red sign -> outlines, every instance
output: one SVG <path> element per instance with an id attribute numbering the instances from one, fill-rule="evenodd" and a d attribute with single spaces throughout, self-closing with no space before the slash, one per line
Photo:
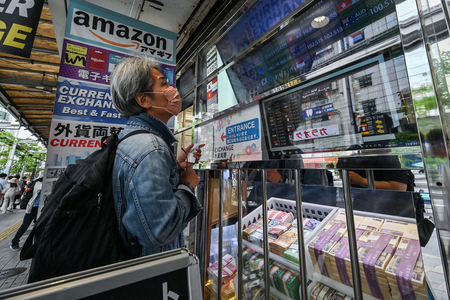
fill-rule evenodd
<path id="1" fill-rule="evenodd" d="M 95 70 L 101 71 L 104 72 L 106 71 L 107 61 L 107 53 L 108 52 L 95 49 L 91 49 L 90 51 L 89 64 L 89 68 Z"/>

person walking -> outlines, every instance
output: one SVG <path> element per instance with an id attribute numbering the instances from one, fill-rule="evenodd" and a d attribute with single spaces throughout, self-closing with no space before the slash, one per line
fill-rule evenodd
<path id="1" fill-rule="evenodd" d="M 13 207 L 15 199 L 15 196 L 19 193 L 20 189 L 17 183 L 17 179 L 13 177 L 2 191 L 2 194 L 4 194 L 4 199 L 3 204 L 1 208 L 1 213 L 6 213 L 7 211 L 12 212 Z"/>
<path id="2" fill-rule="evenodd" d="M 33 182 L 33 195 L 27 204 L 26 213 L 24 216 L 22 224 L 16 233 L 11 243 L 10 249 L 14 251 L 18 251 L 22 248 L 19 245 L 20 238 L 21 238 L 28 228 L 33 220 L 37 221 L 36 220 L 38 210 L 40 201 L 41 190 L 42 186 L 42 177 Z"/>
<path id="3" fill-rule="evenodd" d="M 6 186 L 8 182 L 6 180 L 7 174 L 5 173 L 0 173 L 0 189 L 3 190 Z"/>
<path id="4" fill-rule="evenodd" d="M 20 199 L 24 189 L 24 181 L 20 179 L 20 175 L 16 174 L 15 177 L 17 179 L 17 183 L 19 187 L 20 190 L 19 190 L 18 194 L 16 194 L 13 206 L 14 209 L 16 209 L 16 205 L 19 205 L 20 203 Z"/>
<path id="5" fill-rule="evenodd" d="M 6 173 L 0 173 L 0 208 L 3 203 L 4 195 L 2 192 L 4 188 L 5 188 L 8 183 L 6 179 L 7 175 Z"/>

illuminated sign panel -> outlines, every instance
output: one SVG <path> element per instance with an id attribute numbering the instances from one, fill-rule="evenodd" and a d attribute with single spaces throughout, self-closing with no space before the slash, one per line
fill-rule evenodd
<path id="1" fill-rule="evenodd" d="M 247 96 L 252 98 L 255 87 L 261 93 L 286 83 L 306 73 L 326 62 L 351 50 L 363 42 L 372 43 L 384 37 L 384 33 L 396 26 L 395 7 L 392 0 L 347 0 L 341 1 L 323 0 L 318 2 L 297 16 L 295 20 L 242 59 L 226 70 L 230 78 L 238 78 L 231 83 L 243 85 L 248 91 Z M 226 61 L 230 45 L 220 41 L 217 45 L 224 61 Z M 328 22 L 322 27 L 312 25 L 313 20 L 320 16 L 328 18 Z M 230 31 L 236 32 L 240 30 L 245 32 L 245 28 L 239 28 L 239 21 Z M 249 99 L 237 99 L 241 102 Z"/>

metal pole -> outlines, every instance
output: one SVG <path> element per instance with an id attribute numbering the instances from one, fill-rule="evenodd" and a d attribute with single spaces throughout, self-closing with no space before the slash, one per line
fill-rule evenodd
<path id="1" fill-rule="evenodd" d="M 328 186 L 327 178 L 326 174 L 326 170 L 320 170 L 321 180 L 321 185 L 324 186 Z"/>
<path id="2" fill-rule="evenodd" d="M 22 170 L 20 175 L 21 179 L 24 175 L 25 169 L 25 165 L 23 165 Z"/>
<path id="3" fill-rule="evenodd" d="M 200 255 L 201 248 L 199 247 L 199 243 L 197 242 L 203 235 L 199 235 L 199 230 L 200 228 L 204 228 L 206 227 L 202 227 L 203 223 L 203 213 L 196 216 L 195 219 L 191 220 L 192 221 L 190 222 L 195 221 L 194 225 L 195 227 L 194 233 L 195 241 L 194 239 L 193 253 L 197 255 L 197 257 L 204 257 Z M 200 169 L 197 173 L 199 177 L 200 181 L 198 185 L 197 184 L 196 196 L 204 208 L 205 206 L 204 202 L 205 189 L 204 191 L 205 185 L 205 171 Z"/>
<path id="4" fill-rule="evenodd" d="M 292 178 L 293 180 L 292 172 L 288 171 L 290 172 L 287 172 L 287 182 L 285 183 L 291 184 L 293 182 Z M 301 178 L 300 176 L 299 182 L 301 182 Z"/>
<path id="5" fill-rule="evenodd" d="M 206 243 L 207 235 L 211 235 L 211 232 L 206 232 L 206 234 L 200 233 L 199 242 L 199 249 L 204 252 L 198 257 L 204 257 L 203 261 L 204 262 L 200 261 L 200 266 L 203 271 L 202 286 L 205 287 L 205 282 L 207 277 L 206 270 L 207 266 L 205 265 L 208 260 L 209 262 L 209 253 L 210 249 L 207 249 L 208 244 Z M 209 197 L 208 193 L 209 189 L 209 183 L 210 171 L 205 169 L 204 187 L 203 196 L 204 194 L 204 199 L 203 203 L 204 205 L 202 223 L 202 229 L 208 229 L 207 223 L 212 221 L 208 219 L 208 213 L 209 205 L 208 201 Z M 203 291 L 202 289 L 204 299 L 204 288 Z"/>
<path id="6" fill-rule="evenodd" d="M 242 207 L 242 201 L 243 203 L 242 194 L 243 188 L 241 178 L 242 178 L 241 173 L 242 172 L 240 168 L 239 167 L 237 176 L 238 186 L 238 227 L 239 229 L 237 233 L 238 245 L 241 245 L 242 243 Z M 238 270 L 238 282 L 237 299 L 242 299 L 243 295 L 242 291 L 243 285 L 243 266 L 242 251 L 242 247 L 238 246 L 238 260 L 237 264 Z"/>
<path id="7" fill-rule="evenodd" d="M 299 277 L 301 285 L 301 299 L 308 299 L 307 281 L 306 270 L 306 258 L 304 240 L 304 233 L 302 224 L 303 216 L 302 203 L 301 186 L 300 173 L 298 169 L 294 170 L 295 186 L 296 204 L 297 210 L 296 210 L 298 238 L 299 262 L 300 263 L 299 270 Z"/>
<path id="8" fill-rule="evenodd" d="M 368 188 L 371 189 L 376 189 L 374 177 L 374 173 L 373 170 L 366 170 L 366 177 L 368 184 Z"/>
<path id="9" fill-rule="evenodd" d="M 351 267 L 352 271 L 353 285 L 355 297 L 356 300 L 363 300 L 360 276 L 360 272 L 358 258 L 355 227 L 353 210 L 353 206 L 351 192 L 351 188 L 348 170 L 342 170 L 342 174 L 344 195 L 344 199 L 346 214 L 346 218 L 348 233 L 350 253 Z"/>
<path id="10" fill-rule="evenodd" d="M 223 217 L 223 174 L 224 170 L 220 170 L 220 175 L 219 196 L 219 219 L 218 223 L 219 227 L 219 241 L 218 245 L 219 249 L 218 250 L 218 292 L 217 290 L 218 295 L 218 299 L 221 299 L 222 279 L 222 269 L 223 247 L 223 221 L 222 223 Z"/>
<path id="11" fill-rule="evenodd" d="M 5 173 L 8 174 L 10 173 L 11 165 L 12 167 L 12 162 L 14 158 L 15 152 L 17 145 L 17 143 L 14 143 L 9 153 L 8 158 L 5 169 Z"/>
<path id="12" fill-rule="evenodd" d="M 263 241 L 264 257 L 264 270 L 265 292 L 265 299 L 270 299 L 270 286 L 269 281 L 270 283 L 269 272 L 269 252 L 268 231 L 268 227 L 267 204 L 267 170 L 263 168 L 261 172 L 263 177 L 261 177 L 262 183 L 262 205 L 263 209 L 262 213 L 263 217 L 263 231 L 264 237 Z"/>
<path id="13" fill-rule="evenodd" d="M 19 126 L 14 135 L 15 141 L 14 139 L 14 143 L 11 150 L 10 151 L 7 162 L 5 168 L 5 173 L 9 175 L 12 164 L 14 159 L 15 153 L 17 146 L 20 142 L 21 141 L 16 141 L 17 137 L 18 138 L 21 126 L 19 124 Z"/>

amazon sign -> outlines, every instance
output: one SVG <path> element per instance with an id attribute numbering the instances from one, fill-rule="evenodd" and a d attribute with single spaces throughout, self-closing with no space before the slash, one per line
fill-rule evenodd
<path id="1" fill-rule="evenodd" d="M 87 36 L 93 39 L 97 39 L 107 44 L 123 48 L 129 48 L 137 51 L 138 52 L 148 52 L 152 56 L 156 56 L 169 61 L 173 56 L 173 41 L 157 35 L 123 24 L 114 22 L 110 20 L 91 14 L 78 10 L 74 11 L 73 25 L 71 31 L 72 34 L 82 36 Z"/>
<path id="2" fill-rule="evenodd" d="M 92 6 L 87 3 L 78 2 L 78 4 L 73 6 L 69 12 L 68 20 L 71 20 L 70 24 L 66 29 L 66 37 L 94 44 L 101 47 L 106 47 L 112 50 L 128 53 L 132 56 L 136 54 L 150 56 L 164 63 L 175 64 L 176 42 L 176 34 L 149 24 L 143 23 L 135 19 L 127 18 L 120 14 L 110 11 L 106 14 L 97 9 L 92 9 Z"/>
<path id="3" fill-rule="evenodd" d="M 29 58 L 30 56 L 44 1 L 42 0 L 25 0 L 21 1 L 13 0 L 2 0 L 0 3 L 0 52 L 8 53 Z"/>

